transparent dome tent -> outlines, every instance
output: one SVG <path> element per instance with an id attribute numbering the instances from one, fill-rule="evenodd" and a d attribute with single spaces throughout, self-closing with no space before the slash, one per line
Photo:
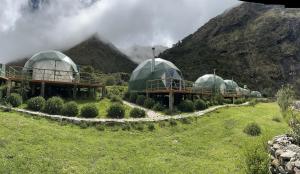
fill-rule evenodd
<path id="1" fill-rule="evenodd" d="M 240 94 L 240 88 L 236 82 L 232 80 L 224 80 L 226 87 L 226 93 Z"/>
<path id="2" fill-rule="evenodd" d="M 208 92 L 219 93 L 224 94 L 225 90 L 226 87 L 223 79 L 219 76 L 212 74 L 206 74 L 206 75 L 199 77 L 195 82 L 193 89 L 196 92 Z"/>
<path id="3" fill-rule="evenodd" d="M 75 77 L 79 72 L 77 67 L 75 63 L 69 57 L 58 51 L 44 51 L 36 54 L 29 59 L 26 63 L 23 69 L 23 70 L 32 75 L 32 80 L 58 81 L 63 82 L 72 82 L 75 78 Z"/>
<path id="4" fill-rule="evenodd" d="M 170 81 L 169 79 L 181 81 L 183 79 L 181 71 L 172 63 L 166 60 L 159 58 L 155 58 L 154 64 L 155 64 L 153 71 L 152 70 L 152 59 L 149 59 L 141 63 L 132 73 L 129 83 L 129 91 L 132 92 L 143 92 L 147 89 L 147 85 L 152 85 L 148 83 L 155 80 L 155 87 L 162 88 L 166 88 L 171 86 Z"/>
<path id="5" fill-rule="evenodd" d="M 258 91 L 251 91 L 251 92 L 250 96 L 256 98 L 261 98 L 262 96 L 262 94 Z"/>
<path id="6" fill-rule="evenodd" d="M 240 87 L 239 89 L 240 95 L 244 96 L 245 97 L 249 97 L 251 92 L 249 89 L 244 88 Z"/>

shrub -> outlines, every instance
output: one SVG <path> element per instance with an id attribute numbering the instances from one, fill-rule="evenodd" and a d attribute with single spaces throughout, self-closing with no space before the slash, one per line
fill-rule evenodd
<path id="1" fill-rule="evenodd" d="M 256 123 L 255 122 L 248 124 L 244 129 L 244 133 L 245 133 L 252 136 L 257 136 L 261 134 L 261 129 L 259 125 Z"/>
<path id="2" fill-rule="evenodd" d="M 7 96 L 7 102 L 11 104 L 13 108 L 14 107 L 17 107 L 21 105 L 23 101 L 22 98 L 22 96 L 21 95 L 16 93 L 12 93 L 8 98 Z"/>
<path id="3" fill-rule="evenodd" d="M 191 124 L 191 122 L 192 124 L 191 119 L 187 118 L 182 118 L 180 121 L 184 124 Z"/>
<path id="4" fill-rule="evenodd" d="M 160 125 L 158 126 L 162 128 L 166 126 L 165 121 L 161 121 L 158 123 Z"/>
<path id="5" fill-rule="evenodd" d="M 274 116 L 272 119 L 272 121 L 279 122 L 281 122 L 281 118 L 278 116 Z"/>
<path id="6" fill-rule="evenodd" d="M 86 104 L 88 105 L 84 105 L 81 109 L 81 116 L 87 118 L 94 118 L 98 116 L 99 112 L 97 106 L 94 104 Z"/>
<path id="7" fill-rule="evenodd" d="M 12 105 L 10 103 L 6 103 L 4 104 L 5 108 L 3 108 L 3 111 L 6 112 L 10 112 L 12 109 Z"/>
<path id="8" fill-rule="evenodd" d="M 143 95 L 138 95 L 136 100 L 136 104 L 141 105 L 139 106 L 143 106 L 146 99 L 147 98 Z"/>
<path id="9" fill-rule="evenodd" d="M 96 126 L 96 129 L 100 131 L 104 131 L 105 130 L 105 126 L 101 124 L 100 124 Z"/>
<path id="10" fill-rule="evenodd" d="M 108 117 L 113 118 L 124 118 L 125 114 L 125 109 L 121 104 L 117 103 L 116 103 L 114 104 L 113 104 L 109 107 L 107 111 Z"/>
<path id="11" fill-rule="evenodd" d="M 260 140 L 257 142 L 255 141 L 248 144 L 245 148 L 244 155 L 243 153 L 244 159 L 243 164 L 240 165 L 244 166 L 244 169 L 246 174 L 265 174 L 269 173 L 269 165 L 268 167 L 269 161 L 269 157 L 265 146 L 265 142 L 267 142 L 267 137 L 265 138 L 264 136 L 264 138 Z"/>
<path id="12" fill-rule="evenodd" d="M 164 114 L 167 115 L 174 115 L 178 113 L 177 107 L 176 109 L 175 107 L 173 110 L 168 109 L 164 110 Z"/>
<path id="13" fill-rule="evenodd" d="M 293 86 L 288 85 L 284 87 L 279 90 L 276 95 L 277 99 L 277 102 L 280 108 L 282 115 L 285 117 L 289 107 L 293 102 L 295 97 L 295 92 L 293 88 L 291 87 Z"/>
<path id="14" fill-rule="evenodd" d="M 144 103 L 144 107 L 150 109 L 155 105 L 155 101 L 153 99 L 149 98 L 147 98 Z"/>
<path id="15" fill-rule="evenodd" d="M 46 101 L 43 97 L 39 96 L 38 97 L 34 97 L 28 100 L 27 105 L 28 109 L 35 111 L 40 111 L 44 109 L 46 102 Z"/>
<path id="16" fill-rule="evenodd" d="M 153 123 L 149 123 L 148 126 L 148 130 L 152 131 L 155 130 L 155 125 Z"/>
<path id="17" fill-rule="evenodd" d="M 146 115 L 145 111 L 139 108 L 133 108 L 130 112 L 130 117 L 137 118 L 142 118 L 146 116 Z"/>
<path id="18" fill-rule="evenodd" d="M 156 111 L 164 111 L 165 109 L 165 107 L 161 104 L 160 103 L 156 103 L 153 107 L 153 110 Z"/>
<path id="19" fill-rule="evenodd" d="M 69 102 L 65 104 L 64 105 L 64 106 L 62 110 L 62 114 L 66 116 L 77 116 L 79 112 L 79 109 L 77 103 L 73 101 Z"/>
<path id="20" fill-rule="evenodd" d="M 137 99 L 138 95 L 137 93 L 130 93 L 129 101 L 133 103 L 135 103 Z"/>
<path id="21" fill-rule="evenodd" d="M 246 102 L 245 99 L 239 98 L 241 99 L 238 99 L 234 100 L 234 104 L 242 104 Z"/>
<path id="22" fill-rule="evenodd" d="M 52 97 L 48 99 L 45 105 L 45 109 L 44 109 L 46 113 L 53 114 L 61 114 L 61 112 L 63 108 L 64 101 L 59 97 Z"/>
<path id="23" fill-rule="evenodd" d="M 178 106 L 178 109 L 183 112 L 192 112 L 196 109 L 194 107 L 194 103 L 192 101 L 188 100 L 186 100 L 182 101 Z"/>
<path id="24" fill-rule="evenodd" d="M 110 99 L 111 102 L 123 103 L 122 99 L 118 96 L 114 95 L 112 95 Z"/>
<path id="25" fill-rule="evenodd" d="M 222 101 L 226 104 L 232 104 L 233 103 L 231 99 L 225 99 Z"/>
<path id="26" fill-rule="evenodd" d="M 172 126 L 176 126 L 177 124 L 176 120 L 172 119 L 170 121 L 169 119 L 169 124 Z"/>
<path id="27" fill-rule="evenodd" d="M 81 122 L 79 125 L 81 129 L 85 129 L 89 127 L 89 125 L 85 122 Z"/>
<path id="28" fill-rule="evenodd" d="M 194 105 L 196 110 L 203 110 L 207 108 L 207 104 L 205 103 L 206 102 L 201 99 L 199 99 L 195 101 Z"/>

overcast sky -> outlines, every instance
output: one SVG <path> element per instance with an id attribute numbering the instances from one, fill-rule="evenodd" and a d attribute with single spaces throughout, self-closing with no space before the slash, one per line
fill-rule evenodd
<path id="1" fill-rule="evenodd" d="M 35 1 L 43 1 L 43 3 L 29 6 L 28 0 L 1 0 L 0 11 L 0 61 L 5 63 L 14 59 L 32 55 L 36 52 L 49 49 L 67 49 L 79 43 L 92 35 L 97 33 L 102 39 L 111 42 L 119 48 L 123 49 L 135 45 L 142 45 L 146 46 L 159 45 L 163 45 L 170 46 L 195 31 L 210 19 L 222 13 L 227 9 L 239 4 L 240 2 L 236 0 L 100 0 L 32 0 Z"/>

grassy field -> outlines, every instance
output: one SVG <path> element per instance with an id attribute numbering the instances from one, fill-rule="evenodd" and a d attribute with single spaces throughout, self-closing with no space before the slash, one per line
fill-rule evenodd
<path id="1" fill-rule="evenodd" d="M 162 124 L 155 124 L 156 130 L 150 131 L 145 127 L 144 131 L 131 130 L 129 131 L 116 130 L 116 128 L 105 127 L 105 131 L 100 131 L 94 128 L 81 129 L 80 127 L 72 125 L 61 125 L 59 123 L 42 119 L 34 119 L 31 117 L 25 117 L 16 113 L 6 113 L 0 112 L 0 173 L 140 173 L 214 173 L 212 174 L 244 173 L 242 169 L 242 164 L 243 158 L 242 154 L 245 146 L 260 139 L 260 137 L 250 137 L 243 133 L 243 129 L 247 123 L 255 121 L 262 127 L 263 136 L 272 136 L 284 133 L 288 131 L 288 125 L 284 122 L 276 122 L 272 121 L 273 116 L 279 116 L 279 110 L 276 104 L 259 104 L 255 107 L 247 107 L 225 108 L 197 119 L 194 119 L 191 124 L 184 124 L 179 121 L 177 126 L 172 126 L 165 122 L 166 127 L 161 127 Z"/>

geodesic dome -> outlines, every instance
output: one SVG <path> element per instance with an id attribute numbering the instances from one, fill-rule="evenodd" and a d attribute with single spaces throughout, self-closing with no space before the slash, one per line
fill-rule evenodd
<path id="1" fill-rule="evenodd" d="M 208 74 L 203 76 L 202 76 L 197 79 L 194 85 L 194 91 L 199 92 L 205 91 L 209 91 L 219 93 L 224 94 L 225 90 L 226 87 L 223 79 L 219 76 L 212 74 Z"/>
<path id="2" fill-rule="evenodd" d="M 163 59 L 159 58 L 155 58 L 155 62 L 154 71 L 152 72 L 151 73 L 152 59 L 149 59 L 145 61 L 138 65 L 138 66 L 132 73 L 129 83 L 129 91 L 132 92 L 145 92 L 145 91 L 147 87 L 147 82 L 149 85 L 149 81 L 154 80 L 159 80 L 154 83 L 157 83 L 157 86 L 162 87 L 167 87 L 170 85 L 168 79 L 183 80 L 182 74 L 180 70 L 172 63 Z"/>
<path id="3" fill-rule="evenodd" d="M 72 82 L 74 79 L 74 75 L 78 74 L 78 70 L 76 65 L 69 57 L 58 51 L 44 51 L 36 54 L 29 59 L 24 66 L 23 70 L 32 73 L 32 79 L 35 80 L 56 81 L 68 82 Z"/>
<path id="4" fill-rule="evenodd" d="M 240 87 L 239 89 L 240 95 L 247 97 L 250 96 L 250 92 L 251 93 L 249 89 L 242 88 Z"/>
<path id="5" fill-rule="evenodd" d="M 226 87 L 226 91 L 227 93 L 231 93 L 240 94 L 240 88 L 236 82 L 232 80 L 224 80 Z"/>
<path id="6" fill-rule="evenodd" d="M 251 95 L 250 93 L 251 97 L 257 98 L 261 98 L 262 96 L 262 94 L 258 91 L 251 91 Z"/>

